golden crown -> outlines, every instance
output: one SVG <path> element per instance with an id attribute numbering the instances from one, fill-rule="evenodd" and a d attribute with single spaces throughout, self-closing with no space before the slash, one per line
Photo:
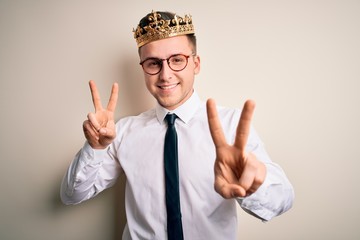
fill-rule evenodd
<path id="1" fill-rule="evenodd" d="M 169 18 L 167 13 L 157 12 L 152 11 L 152 12 L 142 19 L 136 29 L 133 29 L 135 39 L 139 48 L 144 45 L 150 42 L 162 39 L 181 35 L 194 34 L 194 27 L 192 23 L 192 17 L 189 15 L 185 15 L 183 18 L 175 14 L 170 14 L 174 16 L 169 19 L 165 18 Z"/>

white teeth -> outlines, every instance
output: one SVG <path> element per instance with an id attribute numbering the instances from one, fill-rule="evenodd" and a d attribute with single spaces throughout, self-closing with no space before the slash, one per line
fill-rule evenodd
<path id="1" fill-rule="evenodd" d="M 166 90 L 171 89 L 177 86 L 177 84 L 173 84 L 173 85 L 164 86 L 160 86 L 160 88 Z"/>

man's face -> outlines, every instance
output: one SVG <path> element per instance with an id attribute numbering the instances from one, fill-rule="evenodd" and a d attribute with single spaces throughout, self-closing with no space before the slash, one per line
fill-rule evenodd
<path id="1" fill-rule="evenodd" d="M 150 75 L 144 72 L 145 82 L 148 90 L 153 95 L 160 105 L 170 110 L 173 110 L 181 105 L 192 95 L 193 91 L 194 77 L 200 70 L 200 60 L 199 56 L 194 56 L 190 42 L 186 36 L 178 36 L 151 42 L 141 47 L 140 52 L 140 61 L 150 58 L 166 59 L 173 55 L 179 54 L 190 55 L 186 68 L 178 72 L 172 70 L 168 65 L 166 61 L 163 61 L 161 70 L 158 74 Z"/>

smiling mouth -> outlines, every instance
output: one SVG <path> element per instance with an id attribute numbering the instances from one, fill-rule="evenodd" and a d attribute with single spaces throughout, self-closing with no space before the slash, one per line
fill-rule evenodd
<path id="1" fill-rule="evenodd" d="M 158 86 L 159 88 L 165 90 L 169 90 L 174 88 L 179 84 L 177 83 L 173 84 L 160 86 Z"/>

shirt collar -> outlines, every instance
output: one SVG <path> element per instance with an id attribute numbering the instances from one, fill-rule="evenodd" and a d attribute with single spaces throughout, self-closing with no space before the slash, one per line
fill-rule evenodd
<path id="1" fill-rule="evenodd" d="M 197 110 L 201 104 L 201 101 L 196 91 L 194 90 L 192 95 L 191 96 L 187 101 L 177 108 L 171 111 L 163 107 L 158 103 L 157 102 L 156 109 L 156 115 L 159 122 L 161 125 L 164 121 L 165 117 L 168 113 L 175 113 L 181 121 L 182 121 L 186 124 L 188 123 L 195 114 Z"/>

